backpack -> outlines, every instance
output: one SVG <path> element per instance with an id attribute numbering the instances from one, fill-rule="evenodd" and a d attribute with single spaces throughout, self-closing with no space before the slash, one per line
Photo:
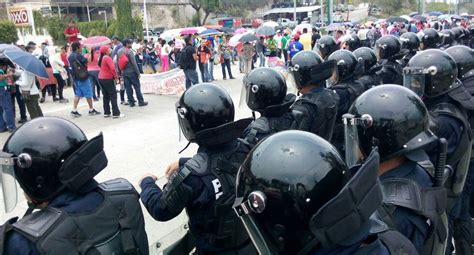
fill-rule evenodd
<path id="1" fill-rule="evenodd" d="M 81 81 L 84 81 L 88 79 L 89 77 L 88 70 L 87 72 L 87 67 L 76 58 L 73 62 L 72 64 L 74 72 L 75 72 L 75 78 Z"/>
<path id="2" fill-rule="evenodd" d="M 120 56 L 118 60 L 118 66 L 121 71 L 123 71 L 126 67 L 129 62 L 128 54 L 129 50 L 129 49 L 125 51 L 125 53 Z"/>

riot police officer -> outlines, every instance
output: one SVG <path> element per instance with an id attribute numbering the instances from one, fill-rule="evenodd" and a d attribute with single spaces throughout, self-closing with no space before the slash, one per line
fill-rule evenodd
<path id="1" fill-rule="evenodd" d="M 380 221 L 370 220 L 370 215 L 381 205 L 382 195 L 377 179 L 378 165 L 378 153 L 374 151 L 363 165 L 349 170 L 335 148 L 325 140 L 311 133 L 293 130 L 280 132 L 271 136 L 256 146 L 246 159 L 239 170 L 236 188 L 237 197 L 234 206 L 236 212 L 240 217 L 260 254 L 384 254 L 417 254 L 412 244 L 398 232 L 386 230 Z M 351 170 L 355 173 L 351 179 Z"/>
<path id="2" fill-rule="evenodd" d="M 438 33 L 435 29 L 431 28 L 426 28 L 418 33 L 418 37 L 420 38 L 420 50 L 425 50 L 434 48 L 438 48 L 440 43 L 440 37 Z"/>
<path id="3" fill-rule="evenodd" d="M 199 145 L 198 152 L 179 169 L 171 174 L 169 181 L 162 191 L 155 183 L 156 177 L 152 175 L 145 176 L 141 181 L 141 200 L 153 218 L 159 221 L 167 221 L 177 216 L 185 209 L 189 218 L 190 233 L 194 237 L 197 254 L 256 254 L 248 236 L 239 220 L 233 212 L 232 206 L 235 196 L 234 190 L 236 173 L 248 151 L 247 147 L 242 145 L 238 140 L 244 130 L 250 123 L 252 119 L 245 119 L 234 122 L 234 106 L 230 95 L 222 88 L 214 84 L 204 83 L 192 87 L 185 92 L 176 104 L 176 110 L 181 131 L 188 141 Z"/>
<path id="4" fill-rule="evenodd" d="M 464 43 L 465 36 L 466 36 L 463 28 L 461 27 L 455 27 L 451 29 L 451 30 L 454 36 L 454 40 L 453 45 L 463 45 Z"/>
<path id="5" fill-rule="evenodd" d="M 448 94 L 457 99 L 461 106 L 465 108 L 468 115 L 469 121 L 471 128 L 471 133 L 474 126 L 474 98 L 472 95 L 474 91 L 474 51 L 468 47 L 461 45 L 457 45 L 449 48 L 444 52 L 448 53 L 455 61 L 458 69 L 458 79 L 464 84 Z M 471 156 L 469 168 L 463 190 L 460 198 L 457 215 L 454 218 L 454 229 L 452 231 L 456 248 L 456 253 L 461 254 L 472 254 L 471 241 L 471 218 L 469 211 L 471 195 L 474 184 L 474 158 Z"/>
<path id="6" fill-rule="evenodd" d="M 469 33 L 469 37 L 468 46 L 469 47 L 472 49 L 474 49 L 474 24 L 472 25 L 468 28 Z"/>
<path id="7" fill-rule="evenodd" d="M 285 80 L 280 73 L 270 68 L 263 67 L 252 70 L 248 75 L 244 77 L 244 85 L 246 93 L 246 102 L 248 107 L 253 111 L 259 112 L 260 116 L 247 127 L 243 134 L 243 140 L 251 147 L 255 146 L 259 141 L 274 133 L 289 129 L 293 126 L 294 120 L 290 111 L 290 106 L 295 102 L 296 96 L 292 94 L 287 94 L 287 88 Z"/>
<path id="8" fill-rule="evenodd" d="M 367 91 L 357 98 L 344 118 L 346 138 L 346 161 L 350 167 L 369 155 L 373 147 L 378 146 L 381 160 L 379 171 L 384 199 L 384 203 L 377 211 L 377 217 L 381 219 L 391 227 L 396 229 L 411 240 L 420 254 L 443 254 L 445 242 L 439 240 L 445 240 L 447 231 L 442 222 L 442 214 L 445 210 L 446 196 L 446 190 L 439 184 L 433 188 L 433 181 L 429 173 L 417 163 L 429 159 L 424 149 L 437 141 L 437 137 L 429 130 L 429 122 L 428 111 L 419 97 L 413 92 L 406 88 L 396 85 L 381 85 Z"/>
<path id="9" fill-rule="evenodd" d="M 335 69 L 335 61 L 331 60 L 324 62 L 322 58 L 316 53 L 312 51 L 303 51 L 296 54 L 293 58 L 289 69 L 293 76 L 298 90 L 302 95 L 291 107 L 293 116 L 295 120 L 294 128 L 299 130 L 308 131 L 318 135 L 329 141 L 331 141 L 334 124 L 336 120 L 336 115 L 338 111 L 339 98 L 337 94 L 333 91 L 325 88 L 326 84 L 326 80 L 330 77 Z"/>
<path id="10" fill-rule="evenodd" d="M 324 61 L 335 51 L 338 50 L 338 45 L 334 37 L 328 35 L 324 35 L 318 40 L 313 50 L 317 52 L 321 57 Z"/>
<path id="11" fill-rule="evenodd" d="M 392 35 L 386 35 L 377 40 L 375 44 L 375 51 L 378 61 L 378 65 L 380 69 L 377 73 L 379 79 L 382 84 L 396 84 L 403 85 L 402 69 L 401 65 L 396 61 L 403 56 L 400 52 L 401 50 L 401 45 L 400 40 L 396 37 Z"/>
<path id="12" fill-rule="evenodd" d="M 15 177 L 22 188 L 29 204 L 29 208 L 23 218 L 16 222 L 16 218 L 9 220 L 0 230 L 1 254 L 148 254 L 148 244 L 144 226 L 144 220 L 139 201 L 138 193 L 128 181 L 120 178 L 111 180 L 98 184 L 93 178 L 107 166 L 107 160 L 103 147 L 103 138 L 101 134 L 89 140 L 79 127 L 69 121 L 55 117 L 44 117 L 31 120 L 15 131 L 7 140 L 0 155 L 2 164 L 2 186 L 5 196 L 15 196 L 17 191 L 9 188 L 11 184 L 15 184 Z M 6 198 L 7 210 L 12 209 L 15 199 Z"/>
<path id="13" fill-rule="evenodd" d="M 442 49 L 446 49 L 450 47 L 454 44 L 455 40 L 455 35 L 453 31 L 449 29 L 445 29 L 439 32 L 440 38 L 440 48 Z"/>
<path id="14" fill-rule="evenodd" d="M 336 61 L 337 67 L 333 75 L 329 80 L 329 88 L 333 90 L 338 94 L 340 99 L 338 109 L 336 121 L 334 129 L 333 139 L 330 141 L 342 154 L 344 150 L 343 146 L 344 144 L 344 134 L 342 121 L 342 115 L 348 112 L 350 106 L 358 96 L 362 94 L 365 90 L 364 84 L 355 81 L 357 75 L 361 73 L 363 63 L 358 61 L 354 54 L 352 52 L 345 50 L 339 50 L 330 55 L 327 61 Z"/>
<path id="15" fill-rule="evenodd" d="M 400 37 L 401 46 L 403 55 L 403 57 L 398 61 L 402 67 L 405 67 L 408 63 L 411 58 L 415 55 L 420 47 L 420 40 L 416 34 L 412 32 L 403 33 Z"/>
<path id="16" fill-rule="evenodd" d="M 381 84 L 376 74 L 377 68 L 373 68 L 377 65 L 377 59 L 375 53 L 375 51 L 370 48 L 366 47 L 361 47 L 354 51 L 353 53 L 359 61 L 362 61 L 363 65 L 363 69 L 364 71 L 362 76 L 357 79 L 357 81 L 363 84 L 366 91 L 370 88 Z"/>
<path id="17" fill-rule="evenodd" d="M 343 49 L 351 51 L 353 51 L 359 48 L 361 44 L 360 41 L 359 37 L 354 33 L 350 33 L 352 34 L 344 35 L 341 39 L 340 44 L 340 48 Z"/>
<path id="18" fill-rule="evenodd" d="M 411 59 L 405 72 L 405 85 L 423 96 L 424 102 L 429 109 L 432 121 L 432 130 L 438 137 L 448 139 L 447 162 L 454 170 L 452 175 L 445 185 L 448 189 L 448 207 L 447 211 L 449 216 L 450 232 L 453 230 L 453 221 L 459 213 L 459 205 L 460 201 L 459 196 L 463 189 L 470 158 L 471 150 L 471 132 L 466 110 L 462 105 L 462 101 L 459 96 L 454 95 L 463 90 L 462 85 L 457 78 L 458 74 L 458 70 L 454 59 L 444 52 L 436 49 L 432 49 L 421 52 Z M 452 252 L 452 245 L 449 246 L 447 252 Z"/>

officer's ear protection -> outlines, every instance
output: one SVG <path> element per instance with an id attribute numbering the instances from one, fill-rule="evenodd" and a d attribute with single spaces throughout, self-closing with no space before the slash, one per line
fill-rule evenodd
<path id="1" fill-rule="evenodd" d="M 96 175 L 107 166 L 108 162 L 107 158 L 103 149 L 104 144 L 102 131 L 99 135 L 91 139 L 84 144 L 64 161 L 58 172 L 58 176 L 62 184 L 70 190 L 74 191 L 77 190 Z"/>

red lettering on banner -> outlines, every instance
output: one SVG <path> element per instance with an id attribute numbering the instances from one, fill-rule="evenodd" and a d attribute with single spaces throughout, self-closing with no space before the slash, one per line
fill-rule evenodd
<path id="1" fill-rule="evenodd" d="M 10 16 L 12 21 L 18 26 L 24 26 L 29 25 L 29 18 L 28 11 L 25 9 L 12 9 L 14 10 L 10 10 Z"/>

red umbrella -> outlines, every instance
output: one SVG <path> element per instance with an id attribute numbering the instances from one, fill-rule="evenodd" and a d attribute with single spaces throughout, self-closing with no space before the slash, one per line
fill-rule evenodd
<path id="1" fill-rule="evenodd" d="M 89 48 L 94 48 L 99 47 L 105 45 L 107 45 L 111 43 L 111 41 L 108 37 L 104 36 L 93 36 L 81 41 L 81 43 L 85 46 Z"/>
<path id="2" fill-rule="evenodd" d="M 198 29 L 194 28 L 186 28 L 182 30 L 181 30 L 180 34 L 183 35 L 190 35 L 194 34 L 198 32 Z"/>

